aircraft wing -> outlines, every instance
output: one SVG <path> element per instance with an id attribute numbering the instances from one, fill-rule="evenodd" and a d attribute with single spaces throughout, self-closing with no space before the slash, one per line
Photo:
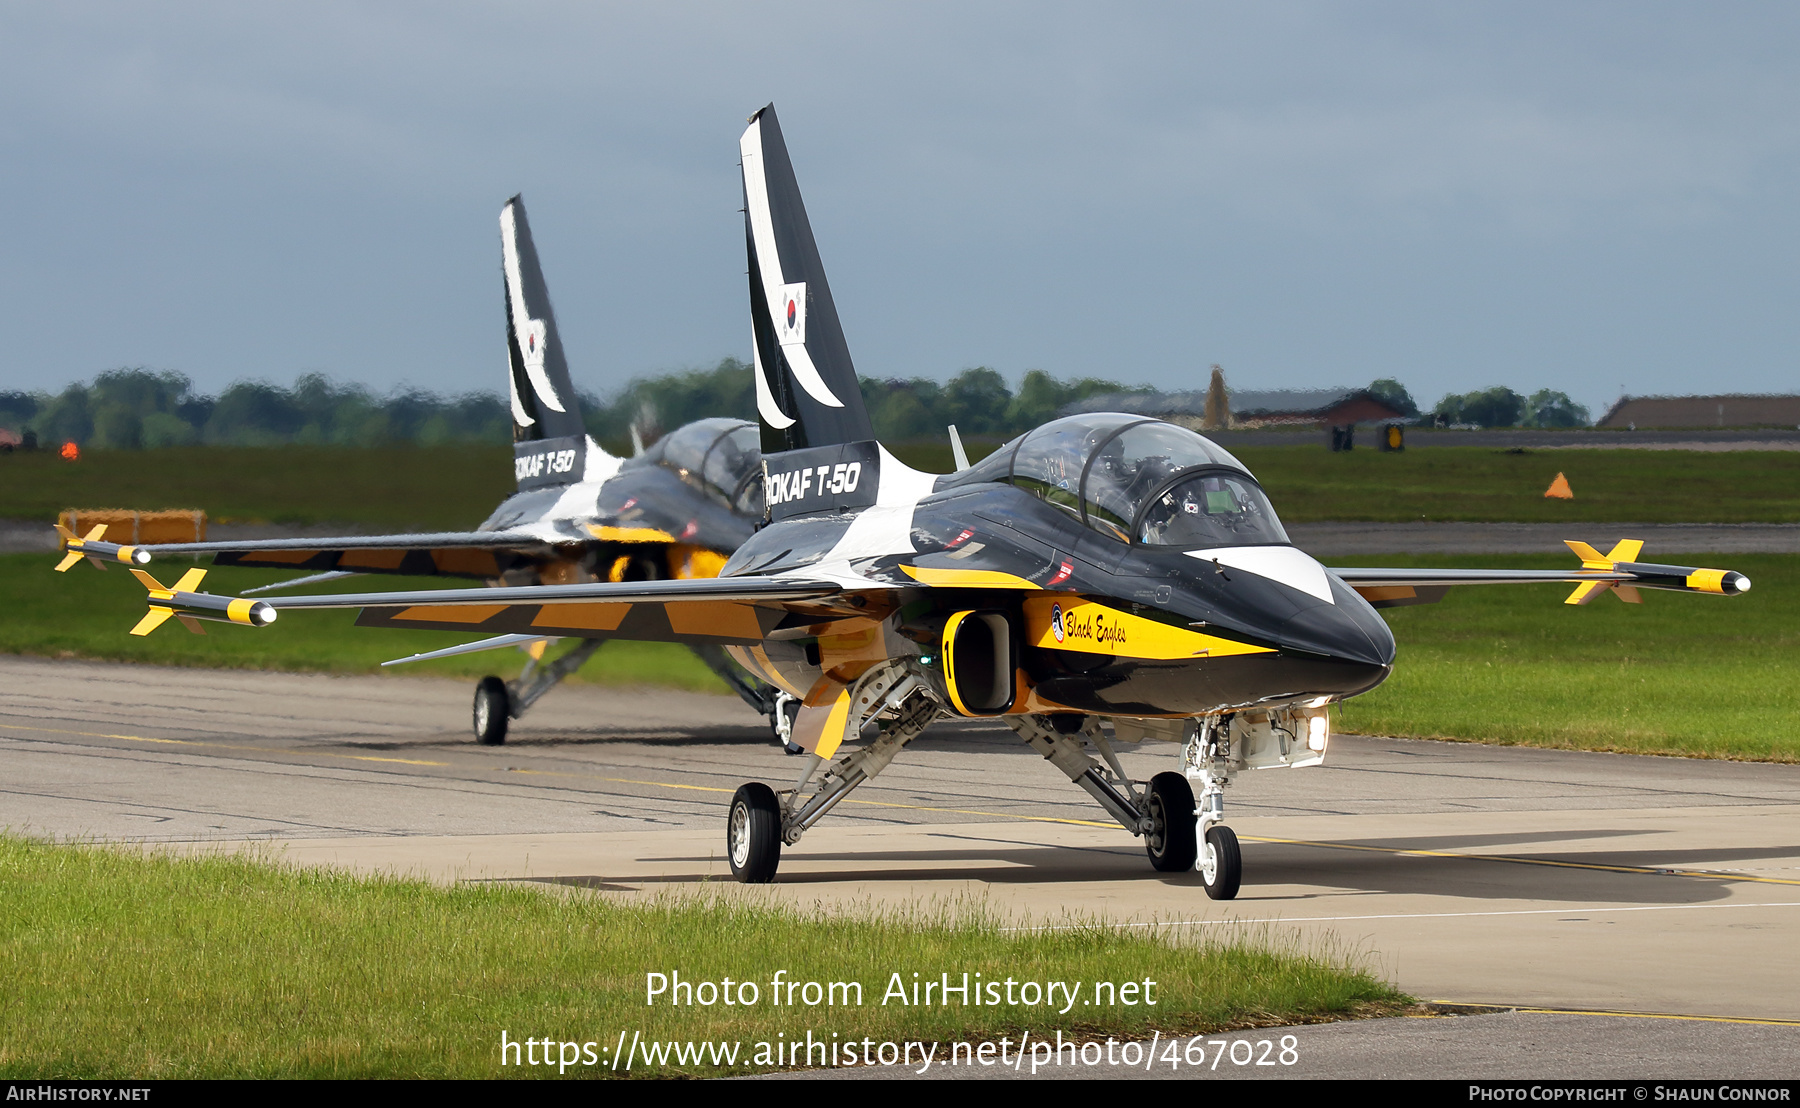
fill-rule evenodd
<path id="1" fill-rule="evenodd" d="M 587 534 L 552 534 L 541 528 L 494 531 L 417 533 L 311 537 L 261 540 L 121 545 L 64 534 L 65 569 L 81 556 L 140 565 L 162 557 L 213 555 L 215 565 L 278 568 L 336 573 L 377 573 L 462 576 L 484 578 L 499 576 L 517 557 L 546 556 L 556 544 L 593 541 Z M 630 528 L 600 529 L 627 532 Z"/>
<path id="2" fill-rule="evenodd" d="M 1608 590 L 1628 602 L 1639 603 L 1638 588 L 1731 595 L 1749 591 L 1750 578 L 1738 572 L 1634 561 L 1644 547 L 1640 540 L 1623 540 L 1605 555 L 1583 542 L 1565 541 L 1583 563 L 1580 567 L 1567 570 L 1470 569 L 1420 567 L 1404 568 L 1331 568 L 1331 572 L 1378 608 L 1438 602 L 1452 586 L 1478 584 L 1517 584 L 1572 583 L 1577 586 L 1565 603 L 1584 605 Z"/>
<path id="3" fill-rule="evenodd" d="M 784 626 L 808 624 L 861 615 L 870 602 L 864 594 L 847 595 L 841 584 L 776 577 L 749 577 L 358 593 L 275 597 L 253 601 L 195 591 L 205 571 L 193 569 L 178 585 L 164 588 L 142 571 L 136 571 L 151 589 L 152 613 L 165 608 L 170 615 L 262 625 L 273 622 L 280 610 L 360 608 L 357 625 L 471 631 L 491 635 L 527 635 L 538 637 L 622 638 L 693 643 L 757 643 Z"/>

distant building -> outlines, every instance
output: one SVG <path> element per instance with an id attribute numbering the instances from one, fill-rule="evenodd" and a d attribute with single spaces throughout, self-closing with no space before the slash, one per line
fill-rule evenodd
<path id="1" fill-rule="evenodd" d="M 1285 427 L 1290 428 L 1331 427 L 1402 420 L 1405 414 L 1364 389 L 1335 389 L 1262 391 L 1228 390 L 1230 427 L 1239 428 Z M 1199 429 L 1206 415 L 1207 390 L 1163 393 L 1144 392 L 1099 394 L 1065 407 L 1063 413 L 1118 411 L 1140 413 Z"/>
<path id="2" fill-rule="evenodd" d="M 1600 428 L 1679 428 L 1800 427 L 1800 395 L 1718 395 L 1679 397 L 1623 397 L 1595 425 Z"/>

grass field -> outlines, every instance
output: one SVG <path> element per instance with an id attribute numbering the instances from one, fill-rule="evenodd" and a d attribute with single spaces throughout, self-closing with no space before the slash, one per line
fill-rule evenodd
<path id="1" fill-rule="evenodd" d="M 1386 610 L 1400 648 L 1393 676 L 1375 692 L 1345 703 L 1337 726 L 1355 732 L 1598 750 L 1783 761 L 1800 761 L 1800 557 L 1784 555 L 1719 555 L 1702 563 L 1748 573 L 1754 589 L 1743 597 L 1727 598 L 1644 591 L 1641 606 L 1602 597 L 1586 606 L 1564 605 L 1569 586 L 1475 586 L 1452 589 L 1442 603 Z M 1489 556 L 1357 559 L 1358 564 L 1559 568 L 1556 558 Z"/>
<path id="2" fill-rule="evenodd" d="M 301 870 L 235 857 L 172 858 L 89 846 L 54 846 L 0 837 L 0 1075 L 8 1078 L 425 1077 L 556 1076 L 557 1067 L 500 1067 L 500 1036 L 592 1043 L 596 1057 L 638 1034 L 647 1042 L 711 1040 L 739 1044 L 736 1064 L 632 1064 L 633 1076 L 703 1075 L 794 1068 L 755 1060 L 757 1046 L 800 1038 L 947 1042 L 1056 1034 L 1130 1038 L 1186 1034 L 1397 1010 L 1406 998 L 1345 960 L 1269 948 L 1242 936 L 1207 945 L 1177 945 L 1100 923 L 1040 932 L 1015 932 L 979 904 L 851 917 L 775 906 L 742 888 L 635 904 L 503 886 L 439 887 L 417 881 Z M 1079 983 L 1084 1002 L 1065 1013 L 1018 1003 L 976 1007 L 882 1004 L 892 974 L 936 979 L 943 974 Z M 647 972 L 760 983 L 754 1005 L 646 1005 Z M 798 982 L 859 982 L 863 1003 L 775 1006 L 769 983 L 779 970 Z M 1091 1002 L 1090 984 L 1154 981 L 1155 1005 Z M 625 1076 L 601 1065 L 577 1065 L 569 1076 Z"/>
<path id="3" fill-rule="evenodd" d="M 1335 454 L 1318 447 L 1247 448 L 1236 453 L 1267 489 L 1279 515 L 1286 521 L 1659 522 L 1800 522 L 1800 452 L 1702 452 L 1581 449 L 1513 451 L 1465 447 L 1433 447 L 1396 453 L 1359 450 Z M 1544 493 L 1558 472 L 1565 474 L 1575 494 L 1574 500 L 1546 499 Z"/>
<path id="4" fill-rule="evenodd" d="M 207 623 L 208 634 L 195 636 L 171 620 L 151 635 L 138 638 L 127 633 L 146 609 L 144 588 L 119 565 L 101 573 L 81 562 L 62 575 L 54 572 L 55 554 L 0 554 L 0 653 L 104 659 L 170 665 L 346 673 L 374 672 L 382 661 L 470 641 L 478 636 L 462 632 L 355 628 L 355 611 L 288 612 L 272 627 L 259 629 Z M 608 643 L 574 679 L 614 685 L 651 684 L 723 692 L 725 686 L 685 648 L 672 643 Z M 387 672 L 476 678 L 491 673 L 510 678 L 519 672 L 525 656 L 517 650 L 505 649 L 395 667 Z M 202 587 L 216 593 L 230 593 L 295 576 L 291 571 L 228 567 L 211 569 Z M 432 580 L 370 576 L 337 581 L 330 587 L 342 591 L 432 587 Z M 151 566 L 166 584 L 180 576 L 183 561 Z M 439 580 L 439 587 L 467 586 L 472 582 Z"/>
<path id="5" fill-rule="evenodd" d="M 1800 522 L 1800 452 L 1693 452 L 1566 449 L 1516 452 L 1467 447 L 1433 447 L 1389 454 L 1366 449 L 1333 455 L 1320 446 L 1243 448 L 1237 452 L 1268 489 L 1279 514 L 1288 522 L 1321 521 Z M 472 528 L 513 488 L 508 448 L 461 446 L 361 449 L 292 446 L 275 448 L 204 447 L 138 451 L 91 451 L 73 464 L 46 453 L 0 455 L 0 518 L 52 519 L 63 508 L 201 508 L 216 520 L 349 524 L 364 530 Z M 903 460 L 938 473 L 951 468 L 947 445 L 924 441 L 895 447 Z M 1572 501 L 1546 500 L 1542 494 L 1559 471 L 1566 474 L 1577 496 Z"/>

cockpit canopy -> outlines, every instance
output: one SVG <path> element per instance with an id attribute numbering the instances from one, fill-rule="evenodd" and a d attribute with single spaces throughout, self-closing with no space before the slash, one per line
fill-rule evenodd
<path id="1" fill-rule="evenodd" d="M 746 515 L 760 517 L 764 511 L 759 429 L 755 424 L 728 418 L 707 418 L 687 424 L 652 444 L 634 464 L 658 464 L 675 472 L 683 480 L 724 505 Z"/>
<path id="2" fill-rule="evenodd" d="M 1011 483 L 1076 516 L 1091 528 L 1125 542 L 1203 547 L 1287 543 L 1287 536 L 1267 498 L 1243 464 L 1203 436 L 1167 422 L 1124 413 L 1090 413 L 1058 419 L 1008 443 L 951 481 L 954 485 L 984 481 Z"/>

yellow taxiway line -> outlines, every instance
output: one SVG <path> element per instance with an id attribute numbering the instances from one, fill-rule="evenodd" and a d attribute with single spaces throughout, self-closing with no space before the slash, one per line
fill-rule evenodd
<path id="1" fill-rule="evenodd" d="M 371 756 L 348 755 L 322 751 L 240 745 L 193 740 L 181 740 L 130 735 L 35 727 L 4 723 L 0 729 L 27 731 L 83 737 L 95 737 L 124 741 L 261 753 L 289 753 L 310 756 L 374 762 L 432 766 L 446 766 L 451 763 L 433 761 Z"/>
<path id="2" fill-rule="evenodd" d="M 1621 865 L 1474 853 L 1407 849 L 1367 845 L 1270 837 L 1244 836 L 1246 840 L 1266 843 L 1382 853 L 1400 856 L 1464 859 L 1645 875 L 1690 877 L 1784 885 L 1800 885 L 1800 880 L 1752 876 L 1725 872 Z"/>
<path id="3" fill-rule="evenodd" d="M 1794 886 L 1800 886 L 1800 879 L 1776 878 L 1712 871 L 1621 865 L 1462 852 L 1396 848 L 1370 845 L 1247 835 L 1241 838 L 1254 842 L 1379 853 L 1400 856 L 1472 860 L 1655 876 L 1671 876 Z M 1109 829 L 1118 825 L 1109 822 L 874 801 L 846 798 L 842 803 L 882 808 L 923 811 Z M 267 754 L 271 748 L 191 740 L 182 740 L 5 724 L 5 729 Z M 501 771 L 523 775 L 572 778 L 677 790 L 729 794 L 736 790 L 727 788 L 569 772 L 513 769 Z M 447 766 L 452 763 L 428 760 L 341 754 L 314 750 L 292 751 L 279 748 L 274 752 L 357 761 L 428 766 Z"/>

